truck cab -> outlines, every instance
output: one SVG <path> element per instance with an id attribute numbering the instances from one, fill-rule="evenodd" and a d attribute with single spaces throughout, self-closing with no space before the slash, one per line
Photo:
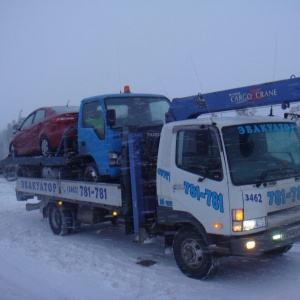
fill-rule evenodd
<path id="1" fill-rule="evenodd" d="M 165 225 L 171 230 L 190 225 L 201 233 L 209 248 L 218 253 L 239 255 L 264 253 L 270 251 L 285 252 L 300 235 L 300 134 L 298 126 L 293 122 L 285 119 L 273 117 L 258 117 L 210 118 L 200 117 L 197 119 L 170 123 L 165 125 L 162 132 L 157 165 L 158 222 Z"/>
<path id="2" fill-rule="evenodd" d="M 81 104 L 78 125 L 78 152 L 85 158 L 86 164 L 86 168 L 84 174 L 85 179 L 92 181 L 96 181 L 108 179 L 111 180 L 116 180 L 120 177 L 121 167 L 122 146 L 126 141 L 125 133 L 129 131 L 143 131 L 143 128 L 154 126 L 162 127 L 165 122 L 165 113 L 169 110 L 170 102 L 165 96 L 148 94 L 136 94 L 128 93 L 104 95 L 88 98 L 83 100 Z"/>

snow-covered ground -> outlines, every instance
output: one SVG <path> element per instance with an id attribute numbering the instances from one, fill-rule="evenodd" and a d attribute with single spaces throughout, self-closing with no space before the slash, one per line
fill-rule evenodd
<path id="1" fill-rule="evenodd" d="M 281 256 L 264 255 L 258 258 L 233 257 L 221 259 L 218 273 L 211 279 L 203 281 L 191 279 L 182 274 L 177 267 L 172 254 L 165 255 L 163 241 L 160 237 L 143 244 L 133 242 L 133 236 L 125 236 L 122 225 L 103 224 L 97 228 L 62 237 L 54 235 L 50 230 L 48 220 L 43 218 L 39 211 L 25 212 L 25 202 L 17 202 L 14 193 L 15 184 L 0 177 L 0 299 L 7 300 L 19 299 L 26 300 L 42 299 L 61 300 L 120 299 L 124 300 L 141 299 L 147 300 L 168 299 L 267 299 L 300 299 L 300 244 L 296 244 L 289 252 Z M 143 259 L 156 260 L 156 264 L 146 267 L 136 263 Z"/>

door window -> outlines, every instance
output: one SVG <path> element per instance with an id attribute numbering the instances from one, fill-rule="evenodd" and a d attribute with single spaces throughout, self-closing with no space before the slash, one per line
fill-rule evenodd
<path id="1" fill-rule="evenodd" d="M 176 151 L 176 163 L 177 167 L 191 173 L 193 173 L 205 178 L 209 178 L 213 180 L 220 181 L 223 179 L 223 175 L 221 159 L 217 136 L 215 130 L 205 127 L 207 128 L 201 129 L 181 130 L 177 132 Z"/>
<path id="2" fill-rule="evenodd" d="M 102 108 L 100 102 L 89 102 L 91 103 L 86 103 L 83 108 L 83 117 L 82 124 L 83 128 L 93 128 L 95 132 L 100 139 L 104 139 L 105 135 L 104 134 L 104 121 Z"/>
<path id="3" fill-rule="evenodd" d="M 36 113 L 34 120 L 34 123 L 36 123 L 43 119 L 45 116 L 45 110 L 38 110 Z"/>
<path id="4" fill-rule="evenodd" d="M 34 118 L 34 114 L 32 114 L 26 118 L 21 127 L 21 130 L 28 128 L 32 123 Z"/>

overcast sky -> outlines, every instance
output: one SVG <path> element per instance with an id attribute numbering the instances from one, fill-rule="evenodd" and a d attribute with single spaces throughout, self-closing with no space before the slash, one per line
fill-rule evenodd
<path id="1" fill-rule="evenodd" d="M 126 85 L 130 85 L 132 92 L 140 92 L 164 94 L 171 99 L 203 93 L 289 78 L 292 74 L 300 77 L 300 0 L 227 0 L 193 1 L 161 0 L 157 1 L 69 0 L 0 0 L 0 95 L 1 99 L 0 122 L 0 129 L 4 129 L 13 119 L 17 119 L 21 110 L 23 118 L 36 108 L 43 106 L 64 105 L 69 101 L 70 105 L 79 105 L 82 98 L 109 93 L 117 93 Z"/>

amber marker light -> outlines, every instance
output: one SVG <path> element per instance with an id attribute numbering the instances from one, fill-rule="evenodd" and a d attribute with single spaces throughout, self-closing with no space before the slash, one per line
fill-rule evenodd
<path id="1" fill-rule="evenodd" d="M 233 216 L 233 220 L 236 221 L 243 221 L 244 219 L 244 214 L 243 209 L 237 209 L 232 211 L 234 212 Z"/>
<path id="2" fill-rule="evenodd" d="M 218 230 L 223 228 L 223 224 L 219 223 L 214 223 L 213 225 L 214 229 L 218 229 Z"/>
<path id="3" fill-rule="evenodd" d="M 124 93 L 131 93 L 130 90 L 130 89 L 129 85 L 125 85 L 124 88 Z"/>
<path id="4" fill-rule="evenodd" d="M 242 230 L 242 224 L 239 222 L 234 222 L 233 225 L 233 231 L 236 232 L 241 232 Z"/>
<path id="5" fill-rule="evenodd" d="M 233 232 L 239 232 L 243 231 L 243 227 L 244 213 L 243 209 L 235 209 L 233 210 L 232 211 L 232 228 Z"/>

